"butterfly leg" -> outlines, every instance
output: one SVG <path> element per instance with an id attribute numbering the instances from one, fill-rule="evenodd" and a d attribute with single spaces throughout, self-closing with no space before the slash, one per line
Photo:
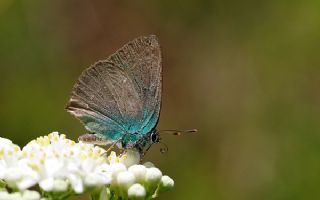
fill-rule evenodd
<path id="1" fill-rule="evenodd" d="M 118 139 L 116 142 L 115 140 L 114 144 L 113 142 L 111 146 L 110 144 L 110 146 L 106 151 L 106 153 L 110 152 L 113 148 L 119 141 Z"/>
<path id="2" fill-rule="evenodd" d="M 142 149 L 141 151 L 140 155 L 141 153 L 144 157 L 146 155 L 151 146 L 151 144 L 149 144 L 147 148 L 145 148 L 147 149 L 143 151 Z"/>
<path id="3" fill-rule="evenodd" d="M 127 151 L 126 149 L 122 149 L 124 150 L 120 150 L 120 155 L 119 156 L 121 157 L 128 152 Z"/>
<path id="4" fill-rule="evenodd" d="M 101 155 L 107 157 L 107 155 L 113 148 L 121 139 L 121 138 L 112 143 L 108 149 L 107 148 L 106 152 L 105 152 Z"/>

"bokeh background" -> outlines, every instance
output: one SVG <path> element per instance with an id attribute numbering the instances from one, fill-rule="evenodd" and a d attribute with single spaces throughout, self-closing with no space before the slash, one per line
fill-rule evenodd
<path id="1" fill-rule="evenodd" d="M 163 101 L 159 129 L 176 129 L 198 128 L 200 133 L 177 137 L 163 134 L 164 141 L 170 147 L 166 155 L 159 154 L 159 146 L 154 146 L 146 157 L 174 179 L 176 184 L 174 190 L 163 195 L 160 199 L 202 199 L 237 200 L 320 199 L 320 90 L 320 2 L 315 0 L 295 1 L 281 1 L 277 0 L 263 1 L 206 0 L 150 1 L 64 0 L 46 1 L 0 0 L 0 136 L 8 138 L 21 145 L 38 136 L 58 131 L 73 139 L 86 132 L 78 120 L 63 110 L 72 87 L 81 71 L 99 59 L 103 59 L 127 42 L 138 36 L 153 33 L 159 37 L 163 54 Z"/>

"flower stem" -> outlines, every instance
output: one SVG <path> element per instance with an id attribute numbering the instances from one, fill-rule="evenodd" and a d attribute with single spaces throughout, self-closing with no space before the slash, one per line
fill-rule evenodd
<path id="1" fill-rule="evenodd" d="M 91 199 L 92 200 L 109 200 L 109 196 L 108 192 L 109 194 L 108 188 L 104 187 L 102 188 L 101 188 L 94 190 L 90 193 Z"/>
<path id="2" fill-rule="evenodd" d="M 47 198 L 49 200 L 68 200 L 72 195 L 73 197 L 74 193 L 70 191 L 66 192 L 45 192 L 41 193 L 43 194 L 42 196 Z"/>
<path id="3" fill-rule="evenodd" d="M 2 180 L 0 178 L 0 188 L 5 188 L 7 184 Z"/>

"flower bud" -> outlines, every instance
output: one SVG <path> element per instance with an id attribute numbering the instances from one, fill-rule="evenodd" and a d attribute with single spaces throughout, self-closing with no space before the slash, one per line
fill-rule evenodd
<path id="1" fill-rule="evenodd" d="M 126 171 L 126 166 L 124 164 L 120 163 L 115 163 L 110 165 L 110 170 L 113 176 L 114 179 L 116 175 L 117 176 L 120 172 Z"/>
<path id="2" fill-rule="evenodd" d="M 54 184 L 54 180 L 51 176 L 51 178 L 48 178 L 41 181 L 39 183 L 40 188 L 44 190 L 45 191 L 51 191 L 53 188 Z"/>
<path id="3" fill-rule="evenodd" d="M 132 165 L 138 164 L 140 161 L 140 155 L 138 151 L 131 150 L 127 150 L 127 152 L 120 157 L 120 162 L 121 162 L 128 167 Z"/>
<path id="4" fill-rule="evenodd" d="M 7 191 L 3 190 L 4 191 L 0 191 L 0 199 L 2 200 L 9 199 L 9 195 Z"/>
<path id="5" fill-rule="evenodd" d="M 55 179 L 53 185 L 53 191 L 57 192 L 61 192 L 69 190 L 68 189 L 68 183 L 64 180 L 59 179 Z"/>
<path id="6" fill-rule="evenodd" d="M 155 165 L 151 162 L 145 162 L 143 165 L 148 168 L 155 167 Z"/>
<path id="7" fill-rule="evenodd" d="M 39 200 L 40 198 L 40 194 L 38 192 L 34 191 L 27 190 L 23 192 L 22 197 L 23 200 Z"/>
<path id="8" fill-rule="evenodd" d="M 120 172 L 117 177 L 117 183 L 120 188 L 122 187 L 122 188 L 126 190 L 135 182 L 135 178 L 133 174 L 129 172 L 125 171 L 124 172 Z"/>
<path id="9" fill-rule="evenodd" d="M 157 168 L 153 167 L 152 168 L 148 168 L 147 171 L 145 179 L 149 184 L 152 184 L 157 185 L 159 182 L 162 176 L 162 172 Z"/>
<path id="10" fill-rule="evenodd" d="M 144 182 L 147 169 L 144 165 L 134 165 L 130 167 L 129 167 L 128 171 L 132 173 L 135 177 L 137 182 L 141 182 L 140 183 Z"/>
<path id="11" fill-rule="evenodd" d="M 140 199 L 144 199 L 145 195 L 146 197 L 146 192 L 144 187 L 140 184 L 136 183 L 137 184 L 133 184 L 128 190 L 128 197 L 131 199 L 136 199 L 136 200 Z"/>
<path id="12" fill-rule="evenodd" d="M 174 183 L 173 179 L 172 179 L 168 176 L 164 175 L 166 176 L 162 176 L 160 183 L 160 188 L 163 188 L 160 190 L 165 191 L 169 190 L 174 187 Z"/>
<path id="13" fill-rule="evenodd" d="M 16 192 L 14 193 L 8 194 L 8 199 L 5 200 L 17 200 L 20 199 L 18 200 L 22 199 L 22 196 L 20 192 Z"/>
<path id="14" fill-rule="evenodd" d="M 156 190 L 160 181 L 162 176 L 162 172 L 157 168 L 153 167 L 154 168 L 147 168 L 147 171 L 145 179 L 145 185 L 147 190 L 149 194 L 153 194 Z"/>

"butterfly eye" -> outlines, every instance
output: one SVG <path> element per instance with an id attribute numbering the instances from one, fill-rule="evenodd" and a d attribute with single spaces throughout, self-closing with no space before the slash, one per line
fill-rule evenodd
<path id="1" fill-rule="evenodd" d="M 152 41 L 150 39 L 146 41 L 146 43 L 149 47 L 150 46 L 152 45 Z"/>
<path id="2" fill-rule="evenodd" d="M 152 133 L 151 136 L 151 142 L 154 143 L 158 143 L 160 141 L 160 137 L 159 137 L 158 133 Z"/>

